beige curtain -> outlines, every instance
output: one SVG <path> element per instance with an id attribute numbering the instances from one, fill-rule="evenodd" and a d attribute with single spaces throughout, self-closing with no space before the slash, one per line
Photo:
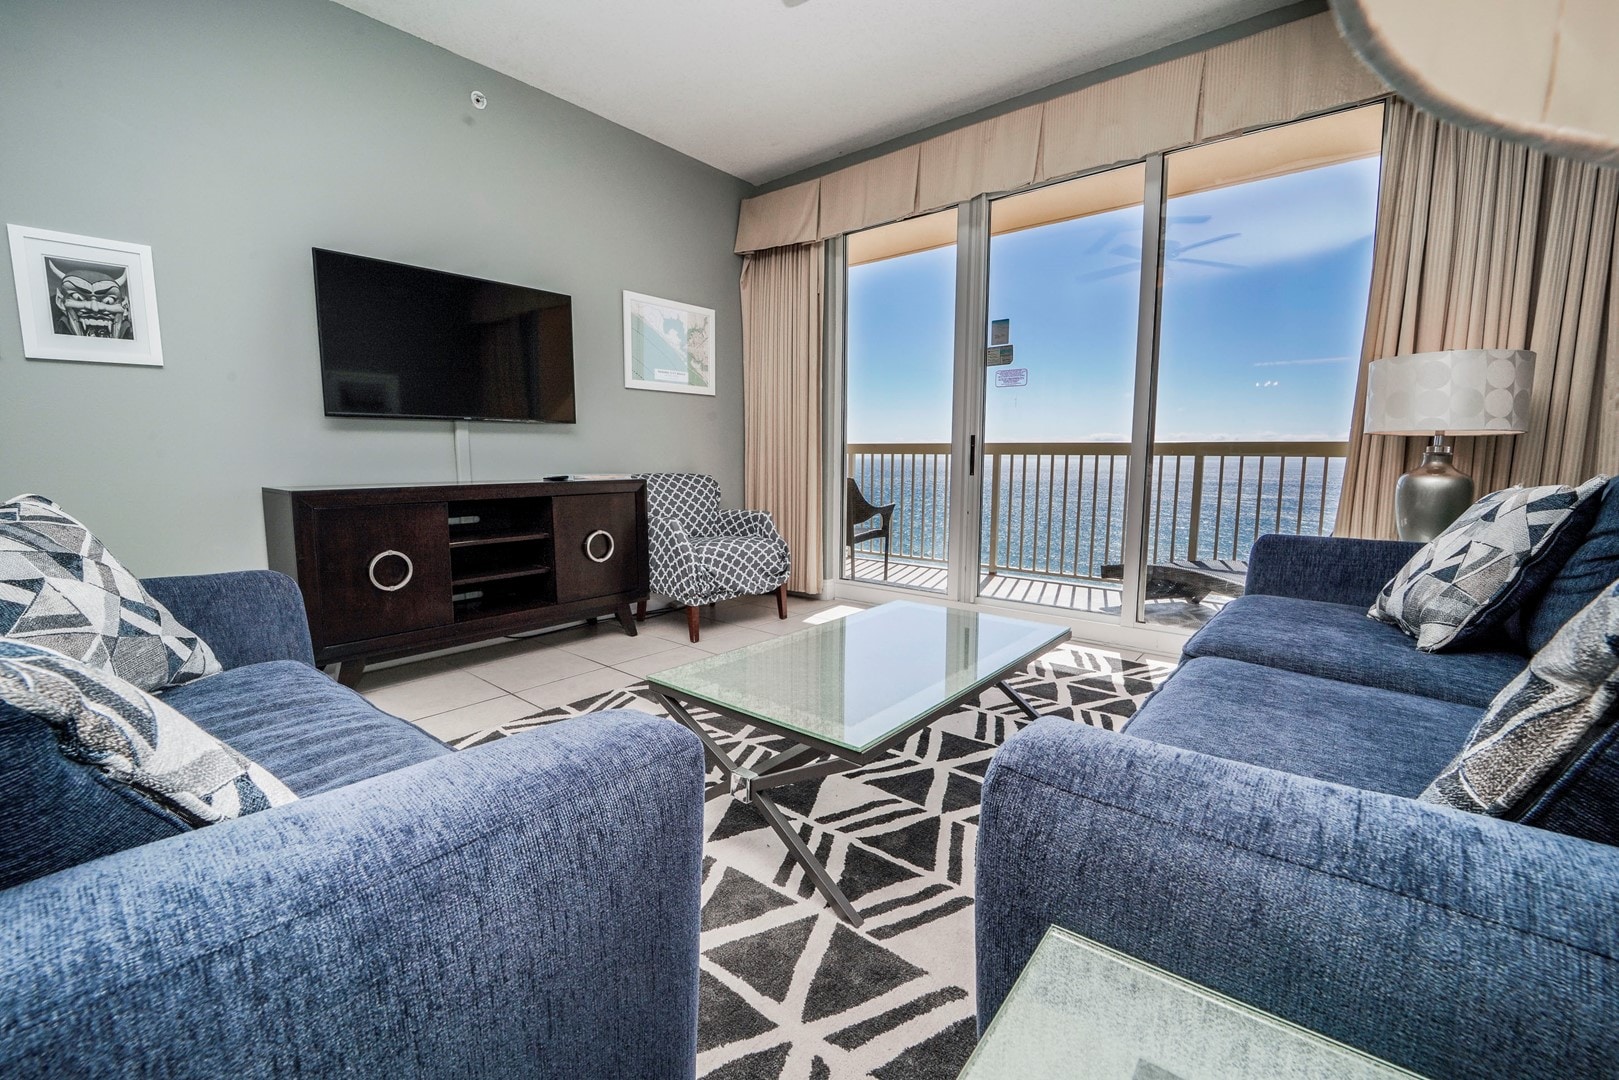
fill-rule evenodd
<path id="1" fill-rule="evenodd" d="M 743 333 L 745 471 L 745 504 L 750 507 L 769 511 L 792 552 L 792 570 L 787 589 L 796 593 L 819 594 L 822 584 L 822 380 L 822 295 L 824 276 L 823 244 L 819 242 L 756 252 L 745 256 L 741 282 Z"/>
<path id="2" fill-rule="evenodd" d="M 1457 467 L 1473 476 L 1481 493 L 1514 484 L 1575 483 L 1599 471 L 1615 471 L 1619 421 L 1613 402 L 1619 387 L 1619 312 L 1615 236 L 1619 173 L 1554 158 L 1445 123 L 1396 100 L 1389 107 L 1368 322 L 1337 529 L 1339 536 L 1394 537 L 1393 489 L 1398 476 L 1419 462 L 1425 439 L 1364 434 L 1365 364 L 1378 357 L 1451 348 L 1530 348 L 1538 358 L 1530 431 L 1522 436 L 1455 437 Z"/>

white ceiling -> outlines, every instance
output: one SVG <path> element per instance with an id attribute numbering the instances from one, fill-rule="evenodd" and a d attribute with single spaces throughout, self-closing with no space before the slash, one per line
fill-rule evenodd
<path id="1" fill-rule="evenodd" d="M 527 83 L 751 182 L 763 182 L 1275 8 L 1292 0 L 828 0 L 806 0 L 790 8 L 781 0 L 336 0 L 351 8 Z"/>

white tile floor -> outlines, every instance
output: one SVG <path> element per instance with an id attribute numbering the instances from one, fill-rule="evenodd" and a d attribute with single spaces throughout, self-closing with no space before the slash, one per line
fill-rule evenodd
<path id="1" fill-rule="evenodd" d="M 640 682 L 654 672 L 804 628 L 867 606 L 851 602 L 789 598 L 787 620 L 778 619 L 773 596 L 741 598 L 716 605 L 711 614 L 705 610 L 698 644 L 690 644 L 682 611 L 652 617 L 640 624 L 638 636 L 628 637 L 611 618 L 592 625 L 543 634 L 366 673 L 359 689 L 380 709 L 412 721 L 440 739 L 460 738 L 550 708 Z M 1142 654 L 1124 651 L 1123 659 L 1140 659 Z"/>
<path id="2" fill-rule="evenodd" d="M 655 615 L 639 625 L 637 637 L 626 636 L 615 621 L 543 634 L 366 673 L 359 690 L 379 708 L 414 722 L 440 739 L 458 738 L 556 706 L 637 683 L 656 671 L 807 627 L 816 616 L 825 617 L 834 609 L 856 610 L 860 605 L 790 598 L 786 621 L 778 618 L 772 596 L 741 598 L 716 605 L 712 613 L 704 612 L 699 644 L 690 644 L 683 612 Z"/>

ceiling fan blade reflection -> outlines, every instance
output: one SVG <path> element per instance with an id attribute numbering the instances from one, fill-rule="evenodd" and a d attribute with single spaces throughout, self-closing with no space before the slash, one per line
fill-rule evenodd
<path id="1" fill-rule="evenodd" d="M 1225 262 L 1195 258 L 1183 258 L 1173 259 L 1173 264 L 1195 265 L 1236 270 L 1247 268 L 1241 265 Z"/>
<path id="2" fill-rule="evenodd" d="M 1139 245 L 1135 246 L 1127 244 L 1119 244 L 1109 249 L 1109 253 L 1121 257 L 1140 261 L 1140 254 Z"/>
<path id="3" fill-rule="evenodd" d="M 1095 242 L 1086 248 L 1083 253 L 1087 255 L 1099 253 L 1114 238 L 1118 230 L 1114 229 L 1107 229 L 1097 238 Z"/>
<path id="4" fill-rule="evenodd" d="M 1092 281 L 1111 277 L 1126 273 L 1138 272 L 1139 268 L 1136 264 L 1124 264 L 1104 269 L 1078 274 L 1074 280 L 1081 281 Z"/>
<path id="5" fill-rule="evenodd" d="M 1183 245 L 1178 249 L 1182 253 L 1240 236 L 1241 232 L 1233 232 Z"/>
<path id="6" fill-rule="evenodd" d="M 1208 222 L 1212 216 L 1208 214 L 1178 215 L 1171 214 L 1165 217 L 1166 222 L 1172 224 L 1200 224 Z"/>

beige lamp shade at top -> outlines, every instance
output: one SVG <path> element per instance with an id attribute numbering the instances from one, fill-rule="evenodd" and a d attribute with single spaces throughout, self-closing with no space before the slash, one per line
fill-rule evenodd
<path id="1" fill-rule="evenodd" d="M 1608 166 L 1619 165 L 1619 66 L 1612 61 L 1619 40 L 1619 4 L 1611 0 L 1330 0 L 1345 39 L 1366 64 L 1406 101 L 1457 125 L 1535 147 L 1547 153 Z"/>
<path id="2" fill-rule="evenodd" d="M 1532 351 L 1503 349 L 1465 349 L 1402 355 L 1375 360 L 1369 365 L 1365 428 L 1368 434 L 1431 435 L 1437 432 L 1460 435 L 1519 434 L 1528 429 L 1536 357 Z"/>

